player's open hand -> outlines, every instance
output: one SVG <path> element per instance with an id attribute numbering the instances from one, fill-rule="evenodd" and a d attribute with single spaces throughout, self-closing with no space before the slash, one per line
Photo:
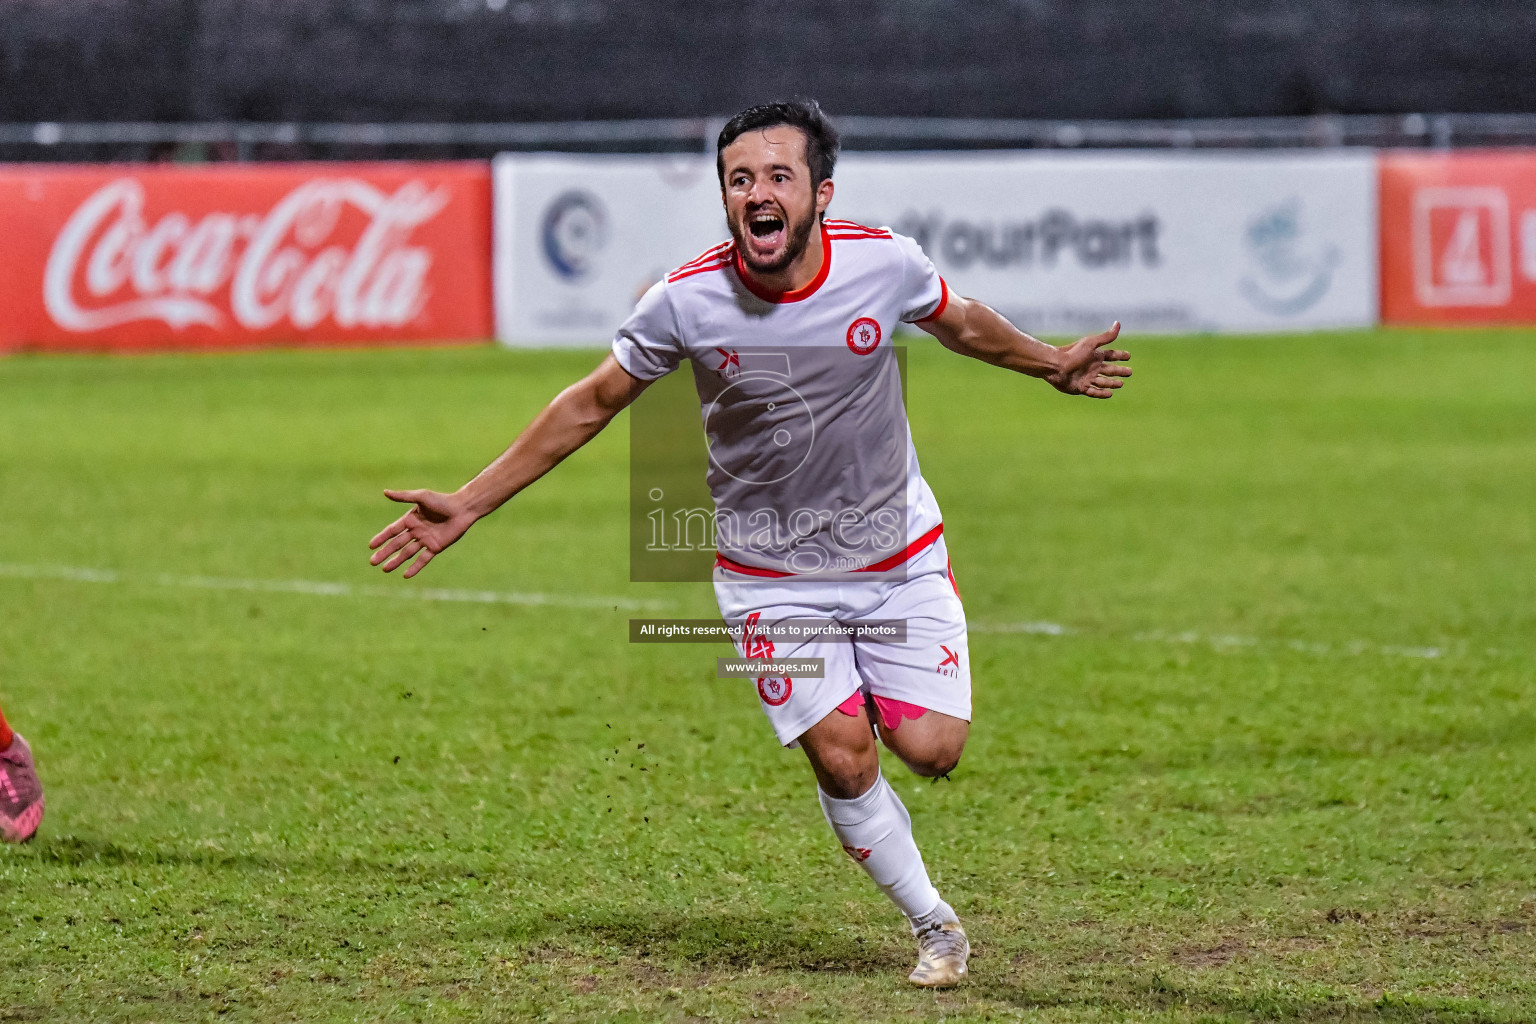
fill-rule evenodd
<path id="1" fill-rule="evenodd" d="M 393 501 L 414 504 L 413 508 L 373 537 L 368 547 L 375 550 L 369 563 L 390 572 L 416 557 L 403 574 L 406 579 L 415 576 L 439 553 L 459 539 L 477 519 L 465 500 L 458 495 L 424 490 L 385 490 L 384 495 Z"/>
<path id="2" fill-rule="evenodd" d="M 1123 385 L 1123 379 L 1132 376 L 1131 367 L 1118 365 L 1130 359 L 1129 352 L 1107 347 L 1117 339 L 1122 325 L 1117 320 L 1111 328 L 1101 333 L 1083 338 L 1073 344 L 1059 349 L 1061 360 L 1060 368 L 1046 377 L 1046 381 L 1063 393 L 1108 400 Z"/>

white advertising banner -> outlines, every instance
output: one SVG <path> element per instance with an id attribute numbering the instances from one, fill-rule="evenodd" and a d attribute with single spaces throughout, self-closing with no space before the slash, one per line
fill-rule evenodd
<path id="1" fill-rule="evenodd" d="M 713 159 L 698 156 L 503 154 L 493 162 L 494 248 L 493 274 L 497 335 L 506 344 L 598 346 L 608 342 L 645 290 L 671 270 L 728 236 Z"/>
<path id="2" fill-rule="evenodd" d="M 1376 161 L 1370 151 L 1213 154 L 1103 153 L 846 154 L 837 166 L 834 215 L 916 237 L 954 290 L 986 301 L 1027 331 L 1057 335 L 1098 330 L 1119 318 L 1129 332 L 1270 331 L 1372 325 L 1378 315 Z M 598 344 L 611 335 L 641 292 L 666 272 L 727 236 L 711 157 L 540 156 L 502 156 L 496 163 L 496 304 L 499 336 L 512 344 Z"/>

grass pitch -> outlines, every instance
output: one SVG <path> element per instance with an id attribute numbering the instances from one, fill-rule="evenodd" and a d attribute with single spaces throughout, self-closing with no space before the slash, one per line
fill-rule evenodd
<path id="1" fill-rule="evenodd" d="M 930 784 L 887 762 L 938 884 L 967 922 L 977 950 L 970 985 L 941 995 L 905 987 L 914 950 L 897 914 L 838 848 L 821 819 L 802 754 L 777 748 L 748 683 L 713 680 L 714 647 L 627 645 L 631 614 L 710 614 L 706 586 L 627 584 L 625 420 L 407 584 L 367 568 L 365 540 L 396 512 L 378 496 L 382 486 L 455 486 L 497 452 L 549 396 L 595 362 L 595 353 L 515 353 L 482 349 L 130 358 L 21 358 L 0 362 L 0 475 L 7 527 L 0 548 L 0 702 L 37 749 L 50 809 L 35 843 L 0 851 L 0 1021 L 632 1020 L 1525 1021 L 1536 1019 L 1536 529 L 1536 334 L 1384 332 L 1280 339 L 1128 339 L 1138 376 L 1113 403 L 1089 403 L 915 342 L 910 355 L 910 411 L 973 627 L 976 728 L 954 778 Z M 523 603 L 406 600 L 424 587 L 519 593 Z"/>

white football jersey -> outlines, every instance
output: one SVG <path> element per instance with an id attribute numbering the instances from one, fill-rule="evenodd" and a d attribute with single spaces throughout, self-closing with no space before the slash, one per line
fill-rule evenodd
<path id="1" fill-rule="evenodd" d="M 931 321 L 948 305 L 948 288 L 914 240 L 890 231 L 827 218 L 821 228 L 825 257 L 819 275 L 804 288 L 782 294 L 765 291 L 748 277 L 733 242 L 722 243 L 667 275 L 646 293 L 616 335 L 611 349 L 620 365 L 637 379 L 654 380 L 690 362 L 700 399 L 709 452 L 709 483 L 716 507 L 716 537 L 721 565 L 760 576 L 841 574 L 849 571 L 901 574 L 908 559 L 932 544 L 942 530 L 938 505 L 921 474 L 906 417 L 892 335 L 898 324 Z"/>

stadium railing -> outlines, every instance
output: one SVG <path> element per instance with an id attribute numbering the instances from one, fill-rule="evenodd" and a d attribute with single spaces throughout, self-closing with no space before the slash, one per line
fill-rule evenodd
<path id="1" fill-rule="evenodd" d="M 0 123 L 0 160 L 216 160 L 471 157 L 509 150 L 560 150 L 580 152 L 679 152 L 709 150 L 725 118 L 664 118 L 654 119 L 502 123 L 106 122 Z M 1391 115 L 1335 115 L 1147 121 L 940 118 L 842 117 L 836 119 L 849 149 L 1094 148 L 1313 148 L 1324 147 L 1430 148 L 1536 145 L 1536 114 L 1407 114 Z"/>

